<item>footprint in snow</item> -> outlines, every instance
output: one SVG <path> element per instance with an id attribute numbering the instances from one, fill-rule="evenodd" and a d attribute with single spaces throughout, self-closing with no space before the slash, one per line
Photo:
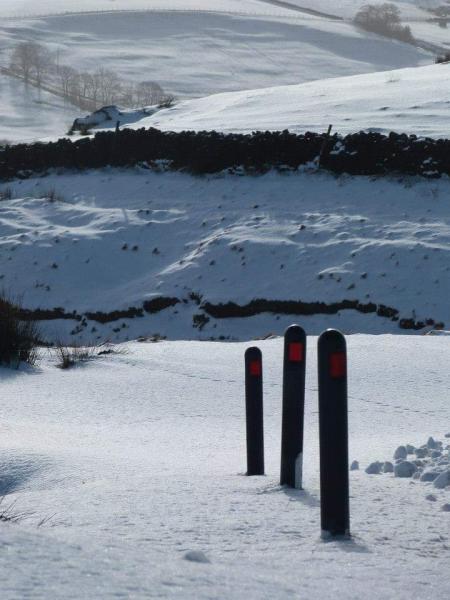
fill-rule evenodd
<path id="1" fill-rule="evenodd" d="M 201 551 L 189 551 L 184 554 L 183 559 L 191 562 L 202 563 L 206 563 L 204 564 L 210 563 L 210 561 L 206 555 Z"/>

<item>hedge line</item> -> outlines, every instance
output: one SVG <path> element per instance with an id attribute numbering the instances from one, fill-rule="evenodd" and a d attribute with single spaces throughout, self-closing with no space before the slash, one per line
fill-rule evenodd
<path id="1" fill-rule="evenodd" d="M 87 169 L 108 166 L 128 166 L 160 160 L 169 161 L 170 168 L 200 174 L 219 172 L 231 168 L 242 167 L 255 172 L 264 172 L 271 168 L 287 167 L 294 168 L 316 160 L 322 152 L 321 166 L 333 172 L 366 175 L 398 173 L 438 177 L 443 174 L 450 175 L 450 140 L 423 138 L 411 135 L 392 133 L 388 135 L 361 132 L 343 137 L 336 134 L 328 139 L 324 134 L 308 133 L 298 135 L 287 132 L 257 132 L 250 134 L 225 134 L 214 132 L 162 132 L 152 128 L 135 130 L 125 129 L 115 132 L 99 132 L 92 138 L 83 138 L 75 141 L 65 138 L 55 142 L 12 145 L 0 148 L 0 179 L 6 180 L 16 177 L 24 177 L 53 168 Z"/>

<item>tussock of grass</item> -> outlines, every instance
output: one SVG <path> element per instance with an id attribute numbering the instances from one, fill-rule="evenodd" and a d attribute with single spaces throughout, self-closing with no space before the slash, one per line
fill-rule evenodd
<path id="1" fill-rule="evenodd" d="M 0 294 L 0 364 L 18 367 L 21 362 L 23 362 L 33 365 L 38 361 L 39 330 L 36 321 L 23 319 L 23 311 L 20 302 L 9 297 L 4 292 Z"/>
<path id="2" fill-rule="evenodd" d="M 32 518 L 36 516 L 36 513 L 33 511 L 23 511 L 21 512 L 16 510 L 17 500 L 14 501 L 7 505 L 4 504 L 5 500 L 5 496 L 0 496 L 0 523 L 18 523 L 24 520 Z M 44 517 L 39 520 L 36 527 L 41 527 L 46 525 L 53 519 L 55 515 L 49 515 L 51 516 Z"/>
<path id="3" fill-rule="evenodd" d="M 104 343 L 96 345 L 81 345 L 77 344 L 73 345 L 65 345 L 59 341 L 54 347 L 58 361 L 57 367 L 61 369 L 69 369 L 81 363 L 85 363 L 102 356 L 113 354 L 125 354 L 127 349 Z"/>
<path id="4" fill-rule="evenodd" d="M 0 190 L 0 201 L 4 201 L 9 200 L 13 198 L 13 192 L 11 188 L 9 187 L 3 188 L 5 189 Z"/>

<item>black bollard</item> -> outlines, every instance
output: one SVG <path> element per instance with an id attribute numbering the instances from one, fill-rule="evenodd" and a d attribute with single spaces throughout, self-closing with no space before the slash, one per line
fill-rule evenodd
<path id="1" fill-rule="evenodd" d="M 264 445 L 263 422 L 263 390 L 262 367 L 262 355 L 260 349 L 256 347 L 250 347 L 245 353 L 245 378 L 246 412 L 247 452 L 247 475 L 264 475 Z"/>
<path id="2" fill-rule="evenodd" d="M 302 489 L 303 445 L 304 419 L 306 347 L 306 335 L 303 329 L 297 325 L 292 325 L 285 331 L 284 342 L 283 387 L 281 459 L 280 484 L 289 486 L 293 488 Z"/>
<path id="3" fill-rule="evenodd" d="M 322 333 L 318 341 L 319 422 L 320 445 L 321 524 L 322 532 L 324 536 L 350 535 L 349 491 L 348 442 L 347 376 L 347 363 L 346 342 L 343 334 L 336 330 L 329 329 Z"/>

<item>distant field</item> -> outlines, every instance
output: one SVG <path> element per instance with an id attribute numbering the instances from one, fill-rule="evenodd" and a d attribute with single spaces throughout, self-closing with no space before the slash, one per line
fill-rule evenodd
<path id="1" fill-rule="evenodd" d="M 43 91 L 39 92 L 36 88 L 29 86 L 13 78 L 0 74 L 0 141 L 32 141 L 55 135 L 62 135 L 66 133 L 74 118 L 79 114 L 79 110 L 55 96 Z"/>
<path id="2" fill-rule="evenodd" d="M 22 39 L 33 39 L 47 43 L 59 56 L 61 61 L 80 69 L 96 70 L 100 65 L 115 70 L 123 77 L 138 81 L 152 79 L 179 97 L 197 97 L 213 93 L 298 83 L 314 80 L 425 64 L 433 61 L 433 56 L 406 44 L 400 44 L 356 30 L 351 24 L 296 14 L 288 18 L 260 16 L 256 17 L 190 11 L 178 13 L 162 12 L 62 16 L 20 21 L 6 21 L 0 29 L 4 51 L 2 61 L 7 61 L 8 49 Z"/>

